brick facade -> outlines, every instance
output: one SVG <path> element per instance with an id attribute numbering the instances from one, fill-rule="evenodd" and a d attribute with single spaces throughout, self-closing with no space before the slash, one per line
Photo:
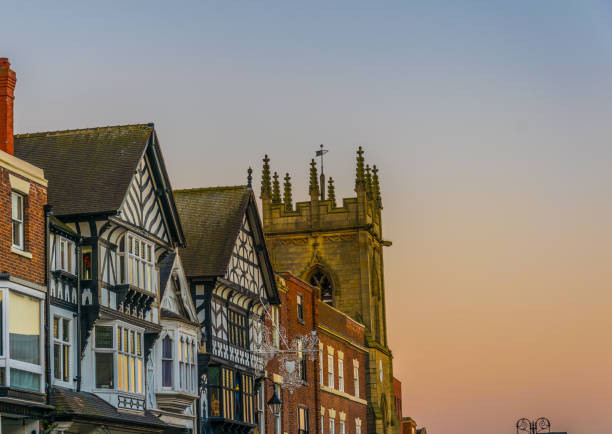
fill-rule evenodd
<path id="1" fill-rule="evenodd" d="M 402 383 L 398 379 L 394 377 L 393 382 L 394 406 L 398 420 L 402 421 Z"/>

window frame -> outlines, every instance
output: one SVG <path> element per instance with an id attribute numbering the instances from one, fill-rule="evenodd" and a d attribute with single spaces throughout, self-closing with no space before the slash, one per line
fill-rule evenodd
<path id="1" fill-rule="evenodd" d="M 302 323 L 304 322 L 304 298 L 302 294 L 301 293 L 297 293 L 296 298 L 297 318 L 298 321 Z"/>
<path id="2" fill-rule="evenodd" d="M 342 392 L 344 392 L 344 360 L 340 358 L 338 358 L 338 390 Z"/>
<path id="3" fill-rule="evenodd" d="M 298 414 L 297 420 L 298 434 L 309 434 L 309 412 L 307 407 L 299 405 L 297 409 Z M 303 420 L 301 419 L 303 415 Z M 303 427 L 302 422 L 304 422 Z"/>
<path id="4" fill-rule="evenodd" d="M 11 190 L 11 225 L 12 247 L 20 250 L 25 251 L 25 195 L 14 190 Z M 21 218 L 16 218 L 14 211 L 15 211 L 13 203 L 16 197 L 19 199 L 19 210 L 21 214 Z M 20 239 L 20 243 L 15 243 L 15 227 L 16 223 L 18 227 Z"/>
<path id="5" fill-rule="evenodd" d="M 73 319 L 58 312 L 54 312 L 52 316 L 52 325 L 51 340 L 53 351 L 51 358 L 50 356 L 52 377 L 55 384 L 64 384 L 71 385 L 73 380 L 71 376 L 73 369 L 73 362 L 72 358 L 73 350 Z M 57 344 L 61 349 L 59 359 L 61 368 L 60 378 L 56 377 L 56 371 L 55 348 Z M 67 341 L 63 339 L 66 326 L 66 322 L 68 326 L 68 339 Z M 58 319 L 58 337 L 55 336 L 55 320 Z M 68 357 L 68 361 L 66 365 L 66 357 Z M 66 372 L 63 370 L 67 367 Z"/>
<path id="6" fill-rule="evenodd" d="M 358 398 L 360 397 L 359 382 L 359 366 L 354 363 L 353 369 L 354 385 L 354 396 Z"/>
<path id="7" fill-rule="evenodd" d="M 335 418 L 329 417 L 329 434 L 335 434 Z"/>
<path id="8" fill-rule="evenodd" d="M 247 314 L 231 308 L 227 310 L 227 320 L 228 340 L 229 344 L 240 348 L 248 350 L 250 345 L 249 340 L 249 319 Z"/>

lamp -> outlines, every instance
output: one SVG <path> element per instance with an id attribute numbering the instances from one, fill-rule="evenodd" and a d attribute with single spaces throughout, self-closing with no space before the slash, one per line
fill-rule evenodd
<path id="1" fill-rule="evenodd" d="M 280 415 L 282 403 L 275 391 L 273 395 L 267 403 L 268 406 L 270 410 L 275 416 L 279 416 Z"/>

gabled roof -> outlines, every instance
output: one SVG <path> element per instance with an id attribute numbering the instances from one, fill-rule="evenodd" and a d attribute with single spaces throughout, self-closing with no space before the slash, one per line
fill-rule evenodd
<path id="1" fill-rule="evenodd" d="M 171 238 L 180 245 L 184 244 L 184 236 L 172 198 L 170 185 L 153 124 L 151 123 L 48 132 L 15 135 L 15 155 L 20 158 L 42 168 L 49 182 L 48 191 L 48 202 L 52 207 L 54 214 L 59 217 L 102 214 L 114 214 L 120 208 L 141 159 L 147 154 L 152 166 L 161 195 L 162 206 L 170 227 Z"/>
<path id="2" fill-rule="evenodd" d="M 153 126 L 148 124 L 129 125 L 15 135 L 15 155 L 43 169 L 49 182 L 48 193 L 48 201 L 53 207 L 55 215 L 90 214 L 115 211 L 120 206 L 138 163 L 143 155 L 146 146 L 153 131 Z"/>
<path id="3" fill-rule="evenodd" d="M 162 319 L 174 319 L 186 320 L 199 326 L 197 320 L 197 313 L 189 290 L 188 285 L 182 266 L 182 262 L 177 253 L 173 251 L 163 260 L 160 266 L 160 298 L 162 306 L 160 314 Z M 167 291 L 173 291 L 181 304 L 177 307 L 180 313 L 173 312 L 164 308 L 164 299 Z M 177 270 L 177 282 L 173 277 L 173 270 Z"/>
<path id="4" fill-rule="evenodd" d="M 174 191 L 174 196 L 177 207 L 184 229 L 187 245 L 180 253 L 185 271 L 188 276 L 209 277 L 223 276 L 229 263 L 236 238 L 246 211 L 247 205 L 252 192 L 245 186 L 201 188 Z"/>
<path id="5" fill-rule="evenodd" d="M 278 303 L 278 295 L 271 263 L 266 249 L 263 231 L 252 189 L 247 186 L 233 186 L 179 190 L 174 192 L 175 201 L 185 232 L 188 246 L 179 252 L 186 275 L 190 277 L 223 277 L 228 269 L 234 247 L 240 231 L 243 220 L 247 218 L 252 231 L 259 263 L 269 299 L 273 303 Z"/>

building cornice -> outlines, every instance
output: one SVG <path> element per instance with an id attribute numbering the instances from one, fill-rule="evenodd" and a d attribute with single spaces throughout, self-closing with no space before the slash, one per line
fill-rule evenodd
<path id="1" fill-rule="evenodd" d="M 363 399 L 335 389 L 327 387 L 327 386 L 320 384 L 320 389 L 325 392 L 336 395 L 343 398 L 348 399 L 361 404 L 366 405 L 367 405 L 367 401 Z"/>
<path id="2" fill-rule="evenodd" d="M 46 187 L 48 185 L 48 181 L 44 177 L 44 171 L 37 167 L 6 152 L 0 150 L 0 166 L 8 170 L 9 171 L 24 177 L 38 184 Z"/>

